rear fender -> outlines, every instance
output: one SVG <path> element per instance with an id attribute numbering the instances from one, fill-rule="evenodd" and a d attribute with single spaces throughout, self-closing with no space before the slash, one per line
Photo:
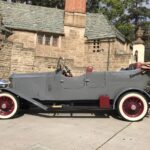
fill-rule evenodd
<path id="1" fill-rule="evenodd" d="M 42 109 L 46 111 L 49 109 L 48 107 L 37 101 L 24 95 L 21 93 L 13 89 L 7 88 L 3 88 L 5 89 L 0 89 L 0 92 L 5 92 L 12 93 L 12 94 L 17 96 L 18 97 L 22 98 L 27 101 Z"/>
<path id="2" fill-rule="evenodd" d="M 129 88 L 131 89 L 126 89 L 122 91 L 114 98 L 113 109 L 117 108 L 116 107 L 117 102 L 120 98 L 120 97 L 126 93 L 131 92 L 137 92 L 143 94 L 145 97 L 146 95 L 146 97 L 148 101 L 149 104 L 150 102 L 150 96 L 146 91 L 139 89 L 133 88 Z"/>

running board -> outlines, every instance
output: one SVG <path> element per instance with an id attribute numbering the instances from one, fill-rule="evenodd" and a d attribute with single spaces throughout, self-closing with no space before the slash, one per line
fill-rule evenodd
<path id="1" fill-rule="evenodd" d="M 108 109 L 102 109 L 97 106 L 66 106 L 58 105 L 58 108 L 56 105 L 55 107 L 51 106 L 49 107 L 48 111 L 54 111 L 52 110 L 57 111 L 80 111 L 78 110 L 83 111 L 91 111 L 106 110 L 112 110 L 112 108 Z"/>

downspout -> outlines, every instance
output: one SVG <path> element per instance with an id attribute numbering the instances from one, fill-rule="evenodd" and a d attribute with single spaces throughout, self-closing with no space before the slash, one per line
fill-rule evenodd
<path id="1" fill-rule="evenodd" d="M 107 64 L 107 71 L 109 71 L 110 63 L 110 50 L 111 46 L 110 43 L 110 39 L 107 41 L 109 42 L 108 51 Z"/>

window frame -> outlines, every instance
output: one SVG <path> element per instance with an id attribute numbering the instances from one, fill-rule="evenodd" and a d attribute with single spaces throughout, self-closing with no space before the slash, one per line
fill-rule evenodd
<path id="1" fill-rule="evenodd" d="M 42 45 L 55 47 L 60 48 L 61 46 L 61 35 L 57 34 L 42 33 L 40 32 L 38 33 L 37 34 L 37 44 Z M 54 44 L 54 37 L 57 37 L 55 38 L 56 40 L 56 44 Z M 45 39 L 48 38 L 49 38 L 49 40 Z M 41 35 L 41 39 L 39 38 Z"/>
<path id="2" fill-rule="evenodd" d="M 97 40 L 92 40 L 88 42 L 88 46 L 89 52 L 94 54 L 95 53 L 103 53 L 104 51 L 105 50 L 101 48 L 101 40 L 99 39 L 95 39 Z"/>

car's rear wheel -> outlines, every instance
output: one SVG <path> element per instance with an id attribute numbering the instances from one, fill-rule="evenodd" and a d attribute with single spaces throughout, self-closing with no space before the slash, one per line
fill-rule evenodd
<path id="1" fill-rule="evenodd" d="M 120 115 L 126 120 L 134 122 L 134 121 L 138 121 L 144 118 L 147 113 L 148 109 L 148 103 L 145 97 L 141 94 L 133 92 L 129 93 L 128 93 L 122 96 L 118 103 L 118 110 Z"/>
<path id="2" fill-rule="evenodd" d="M 8 93 L 0 93 L 0 119 L 8 119 L 12 118 L 16 115 L 19 108 L 18 102 L 16 98 L 17 97 L 15 97 L 12 95 Z"/>

